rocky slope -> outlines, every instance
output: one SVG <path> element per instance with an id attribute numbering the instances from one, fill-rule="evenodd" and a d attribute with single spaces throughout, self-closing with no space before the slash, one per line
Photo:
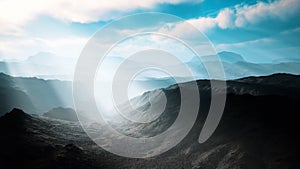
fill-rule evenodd
<path id="1" fill-rule="evenodd" d="M 101 149 L 90 140 L 77 122 L 72 122 L 40 116 L 31 116 L 18 109 L 13 110 L 0 118 L 0 132 L 1 136 L 0 143 L 0 168 L 102 168 L 165 168 L 180 169 L 184 168 L 205 169 L 242 169 L 292 169 L 298 167 L 299 138 L 298 133 L 299 129 L 298 118 L 300 101 L 299 92 L 299 76 L 281 74 L 264 77 L 252 77 L 228 82 L 228 95 L 222 120 L 212 137 L 205 143 L 199 144 L 197 140 L 207 114 L 209 98 L 210 87 L 208 81 L 198 81 L 198 86 L 204 94 L 201 97 L 201 106 L 196 123 L 185 139 L 173 149 L 161 155 L 145 159 L 131 159 L 117 156 Z M 176 118 L 178 106 L 178 90 L 176 86 L 172 86 L 167 89 L 162 89 L 171 100 L 168 111 L 160 119 L 162 123 L 156 121 L 143 127 L 133 124 L 124 125 L 122 132 L 126 132 L 126 129 L 136 128 L 135 133 L 151 136 L 161 132 Z M 140 97 L 147 97 L 147 94 Z"/>

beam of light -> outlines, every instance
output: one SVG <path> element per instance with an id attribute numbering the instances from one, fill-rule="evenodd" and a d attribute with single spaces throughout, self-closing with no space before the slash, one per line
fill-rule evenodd
<path id="1" fill-rule="evenodd" d="M 5 73 L 14 77 L 12 86 L 10 86 L 22 91 L 26 93 L 29 98 L 31 102 L 35 106 L 36 112 L 27 112 L 32 113 L 42 114 L 56 107 L 69 107 L 73 108 L 72 99 L 72 91 L 71 82 L 55 80 L 45 80 L 36 78 L 37 69 L 34 64 L 29 64 L 7 63 L 7 61 L 2 69 L 6 71 Z M 10 103 L 13 104 L 15 103 Z"/>

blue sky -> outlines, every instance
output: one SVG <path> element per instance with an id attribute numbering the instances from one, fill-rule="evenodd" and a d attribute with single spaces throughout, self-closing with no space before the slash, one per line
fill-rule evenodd
<path id="1" fill-rule="evenodd" d="M 76 59 L 79 55 L 81 50 L 89 38 L 101 27 L 117 18 L 127 15 L 143 12 L 162 12 L 172 14 L 181 17 L 191 23 L 205 34 L 215 47 L 217 51 L 232 51 L 240 54 L 248 61 L 260 63 L 273 62 L 280 60 L 292 61 L 300 58 L 300 41 L 298 40 L 300 33 L 300 5 L 299 0 L 271 0 L 267 1 L 217 0 L 198 0 L 194 1 L 186 0 L 151 0 L 143 2 L 137 1 L 120 1 L 116 0 L 104 1 L 94 0 L 88 2 L 81 0 L 75 2 L 70 0 L 54 1 L 38 1 L 30 0 L 26 1 L 16 0 L 2 0 L 0 3 L 0 60 L 15 60 L 20 61 L 41 52 L 50 52 L 62 57 L 72 58 Z"/>

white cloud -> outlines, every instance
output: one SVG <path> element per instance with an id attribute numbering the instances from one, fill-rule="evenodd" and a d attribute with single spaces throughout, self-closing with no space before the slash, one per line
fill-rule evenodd
<path id="1" fill-rule="evenodd" d="M 108 20 L 118 16 L 119 15 L 137 9 L 145 8 L 148 9 L 155 7 L 155 5 L 162 3 L 166 3 L 175 4 L 185 1 L 190 1 L 188 0 L 146 0 L 148 1 L 132 0 L 128 1 L 122 0 L 91 0 L 87 2 L 86 0 L 38 0 L 40 1 L 32 0 L 0 0 L 0 33 L 13 34 L 18 34 L 22 32 L 21 26 L 30 21 L 40 16 L 45 15 L 64 21 L 71 22 L 87 23 L 102 20 Z"/>
<path id="2" fill-rule="evenodd" d="M 234 11 L 228 8 L 224 8 L 226 9 L 221 10 L 215 18 L 211 17 L 200 17 L 196 19 L 190 19 L 186 21 L 191 24 L 201 31 L 204 32 L 217 26 L 223 29 L 229 28 L 233 28 L 235 25 L 234 26 L 235 15 Z M 188 28 L 186 24 L 187 23 L 180 22 L 182 23 L 175 23 L 175 25 L 168 27 L 172 27 L 171 31 L 177 35 L 181 36 L 179 35 L 184 34 L 185 36 L 189 33 L 192 37 L 195 32 L 185 29 Z"/>
<path id="3" fill-rule="evenodd" d="M 225 10 L 220 11 L 220 12 L 215 19 L 217 23 L 218 26 L 223 29 L 230 28 L 234 27 L 234 22 L 235 16 L 234 11 L 228 8 L 223 9 Z"/>
<path id="4" fill-rule="evenodd" d="M 243 49 L 243 47 L 246 47 L 250 45 L 258 45 L 264 43 L 270 44 L 270 42 L 274 42 L 277 40 L 270 38 L 260 38 L 262 39 L 257 39 L 253 40 L 240 42 L 236 43 L 224 44 L 218 44 L 216 47 L 218 51 L 224 51 L 232 49 L 232 47 L 237 47 Z"/>
<path id="5" fill-rule="evenodd" d="M 239 27 L 245 27 L 252 24 L 255 24 L 268 19 L 279 19 L 283 21 L 288 21 L 289 17 L 294 15 L 300 12 L 300 5 L 299 0 L 281 0 L 275 1 L 270 3 L 260 2 L 254 5 L 238 5 L 233 8 L 226 8 L 221 10 L 216 17 L 201 17 L 194 19 L 186 20 L 190 23 L 197 27 L 200 31 L 204 32 L 210 29 L 217 27 L 224 29 Z M 176 24 L 178 25 L 173 29 L 178 29 L 172 31 L 183 31 L 180 24 Z"/>
<path id="6" fill-rule="evenodd" d="M 192 24 L 196 27 L 201 31 L 205 31 L 216 26 L 217 24 L 217 20 L 215 18 L 205 17 L 201 17 L 197 19 L 192 19 L 187 21 Z"/>
<path id="7" fill-rule="evenodd" d="M 260 2 L 255 5 L 249 6 L 248 5 L 242 6 L 236 6 L 236 16 L 235 25 L 238 27 L 242 27 L 247 25 L 248 24 L 254 24 L 267 19 L 275 19 L 288 20 L 290 16 L 291 16 L 299 12 L 300 8 L 300 5 L 299 0 L 281 0 L 270 3 L 268 3 Z"/>

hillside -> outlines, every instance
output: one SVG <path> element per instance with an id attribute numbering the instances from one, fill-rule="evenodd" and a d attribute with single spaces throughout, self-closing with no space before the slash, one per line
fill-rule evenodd
<path id="1" fill-rule="evenodd" d="M 299 128 L 297 121 L 300 101 L 299 92 L 299 76 L 284 74 L 262 77 L 251 77 L 227 82 L 229 90 L 227 97 L 226 105 L 222 120 L 212 137 L 205 143 L 199 144 L 197 140 L 207 114 L 209 98 L 205 93 L 211 91 L 207 81 L 197 81 L 198 85 L 204 93 L 201 97 L 201 105 L 198 117 L 194 126 L 185 139 L 173 149 L 161 155 L 145 159 L 131 159 L 117 156 L 107 152 L 95 145 L 83 131 L 79 123 L 57 120 L 42 116 L 29 116 L 20 110 L 15 109 L 0 118 L 0 134 L 6 136 L 0 139 L 0 154 L 1 164 L 6 168 L 102 168 L 163 168 L 224 169 L 241 168 L 250 169 L 267 169 L 274 168 L 278 169 L 297 168 L 298 164 L 299 140 L 298 134 Z M 162 132 L 176 117 L 178 109 L 178 90 L 175 85 L 163 90 L 169 99 L 167 111 L 158 120 L 144 126 L 126 123 L 121 126 L 114 126 L 121 132 L 137 136 L 142 135 L 151 136 Z M 89 130 L 100 130 L 95 125 L 91 125 Z M 148 103 L 142 101 L 138 107 Z M 147 97 L 149 92 L 140 97 Z"/>

